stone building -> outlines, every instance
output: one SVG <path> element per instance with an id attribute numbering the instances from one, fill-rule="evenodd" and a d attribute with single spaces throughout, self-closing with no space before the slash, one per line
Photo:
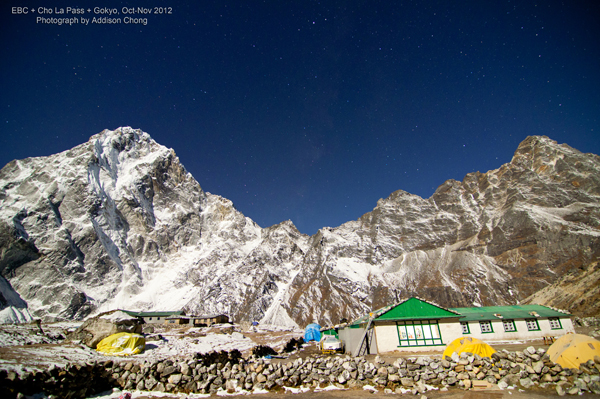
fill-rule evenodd
<path id="1" fill-rule="evenodd" d="M 124 312 L 132 316 L 141 317 L 145 323 L 150 324 L 165 324 L 168 318 L 173 318 L 178 317 L 185 316 L 185 312 L 181 310 L 179 311 L 171 311 L 149 312 L 144 312 L 130 311 L 124 310 Z"/>
<path id="2" fill-rule="evenodd" d="M 194 326 L 210 326 L 214 324 L 229 323 L 229 318 L 227 315 L 219 314 L 213 314 L 215 315 L 197 316 L 193 318 L 193 322 Z"/>

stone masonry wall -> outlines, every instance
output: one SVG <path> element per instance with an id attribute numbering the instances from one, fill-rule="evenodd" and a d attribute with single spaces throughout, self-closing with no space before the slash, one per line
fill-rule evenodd
<path id="1" fill-rule="evenodd" d="M 19 398 L 42 391 L 60 398 L 80 398 L 117 387 L 123 390 L 137 390 L 167 392 L 178 392 L 215 393 L 220 390 L 234 391 L 244 389 L 249 391 L 256 389 L 277 390 L 286 387 L 320 387 L 335 385 L 341 388 L 359 388 L 365 385 L 372 385 L 388 392 L 402 392 L 423 393 L 431 389 L 468 389 L 484 380 L 503 389 L 513 386 L 523 389 L 545 389 L 554 391 L 561 395 L 588 392 L 600 394 L 600 357 L 581 364 L 579 369 L 564 368 L 550 361 L 544 350 L 530 347 L 522 352 L 498 352 L 487 358 L 465 353 L 441 359 L 427 357 L 399 358 L 392 364 L 387 364 L 378 356 L 372 363 L 363 357 L 337 356 L 317 356 L 285 362 L 279 362 L 253 357 L 246 359 L 223 352 L 219 356 L 205 357 L 201 355 L 186 359 L 167 359 L 160 361 L 139 363 L 132 359 L 68 365 L 62 369 L 52 367 L 45 371 L 20 375 L 13 372 L 0 371 L 0 394 L 7 398 Z"/>

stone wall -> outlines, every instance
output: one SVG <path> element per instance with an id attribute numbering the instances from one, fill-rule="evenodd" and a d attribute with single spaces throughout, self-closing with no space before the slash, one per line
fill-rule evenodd
<path id="1" fill-rule="evenodd" d="M 86 396 L 112 389 L 115 385 L 111 375 L 112 361 L 99 363 L 68 364 L 63 369 L 52 366 L 44 371 L 25 372 L 18 374 L 13 371 L 0 370 L 0 398 L 24 398 L 24 395 L 33 395 L 44 391 L 49 397 L 69 399 L 74 398 L 85 398 Z"/>
<path id="2" fill-rule="evenodd" d="M 363 357 L 337 356 L 319 356 L 280 362 L 253 357 L 246 359 L 223 352 L 213 357 L 200 355 L 186 359 L 168 359 L 160 361 L 139 363 L 134 360 L 108 361 L 99 363 L 71 364 L 63 369 L 51 368 L 43 372 L 20 375 L 0 370 L 0 385 L 4 391 L 2 397 L 15 397 L 19 394 L 30 394 L 43 391 L 61 398 L 76 398 L 118 387 L 124 390 L 143 390 L 147 391 L 215 393 L 220 390 L 228 391 L 261 389 L 276 390 L 286 387 L 322 387 L 333 384 L 341 388 L 359 388 L 365 385 L 373 385 L 387 392 L 402 392 L 423 393 L 431 389 L 468 389 L 483 382 L 497 385 L 502 389 L 514 386 L 520 389 L 543 389 L 556 392 L 560 395 L 587 392 L 600 393 L 600 358 L 581 364 L 580 369 L 566 369 L 550 361 L 543 349 L 528 348 L 522 352 L 497 352 L 490 358 L 482 358 L 477 355 L 464 354 L 438 359 L 427 357 L 399 358 L 392 364 L 387 364 L 378 356 L 371 362 Z"/>

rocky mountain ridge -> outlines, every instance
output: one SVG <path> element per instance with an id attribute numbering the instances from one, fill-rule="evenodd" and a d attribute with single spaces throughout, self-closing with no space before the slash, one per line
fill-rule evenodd
<path id="1" fill-rule="evenodd" d="M 173 151 L 158 144 L 146 133 L 126 127 L 93 135 L 88 142 L 60 154 L 10 162 L 0 172 L 0 318 L 5 320 L 44 319 L 80 319 L 90 314 L 116 308 L 144 310 L 184 309 L 194 314 L 228 313 L 236 320 L 258 320 L 264 323 L 301 326 L 313 321 L 328 324 L 355 317 L 410 295 L 418 295 L 447 307 L 518 303 L 544 289 L 549 290 L 565 277 L 588 273 L 582 284 L 593 294 L 575 306 L 572 299 L 555 304 L 556 295 L 545 294 L 543 302 L 574 310 L 582 316 L 600 313 L 592 291 L 598 288 L 597 262 L 600 255 L 600 158 L 540 136 L 530 136 L 519 145 L 511 162 L 486 173 L 470 173 L 461 181 L 445 181 L 428 200 L 399 190 L 379 201 L 373 211 L 335 228 L 324 228 L 311 237 L 301 234 L 290 220 L 264 229 L 236 210 L 230 200 L 205 192 L 181 164 Z"/>

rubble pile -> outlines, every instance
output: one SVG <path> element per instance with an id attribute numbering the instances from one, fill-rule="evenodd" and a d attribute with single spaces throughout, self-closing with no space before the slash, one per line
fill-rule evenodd
<path id="1" fill-rule="evenodd" d="M 43 371 L 26 372 L 19 374 L 13 371 L 0 370 L 0 398 L 20 398 L 38 393 L 43 392 L 49 397 L 69 399 L 74 398 L 84 398 L 90 395 L 112 389 L 115 385 L 110 373 L 111 361 L 99 363 L 67 364 L 63 369 L 53 365 Z"/>
<path id="2" fill-rule="evenodd" d="M 544 350 L 530 347 L 522 352 L 501 351 L 493 354 L 491 358 L 465 353 L 442 359 L 426 357 L 399 358 L 392 364 L 388 364 L 378 356 L 372 363 L 363 357 L 337 356 L 318 356 L 279 362 L 252 356 L 248 359 L 224 353 L 213 355 L 138 363 L 130 360 L 101 362 L 69 365 L 63 370 L 52 368 L 44 372 L 19 376 L 4 372 L 0 377 L 11 396 L 15 398 L 18 392 L 31 393 L 32 389 L 68 398 L 83 397 L 99 390 L 115 387 L 125 390 L 134 390 L 168 392 L 207 393 L 261 390 L 277 390 L 286 387 L 322 387 L 334 385 L 340 388 L 359 388 L 370 384 L 389 392 L 420 394 L 433 389 L 472 388 L 484 384 L 496 385 L 501 389 L 515 387 L 523 389 L 553 390 L 560 395 L 590 392 L 600 395 L 600 357 L 581 364 L 578 369 L 564 368 L 552 362 Z"/>

